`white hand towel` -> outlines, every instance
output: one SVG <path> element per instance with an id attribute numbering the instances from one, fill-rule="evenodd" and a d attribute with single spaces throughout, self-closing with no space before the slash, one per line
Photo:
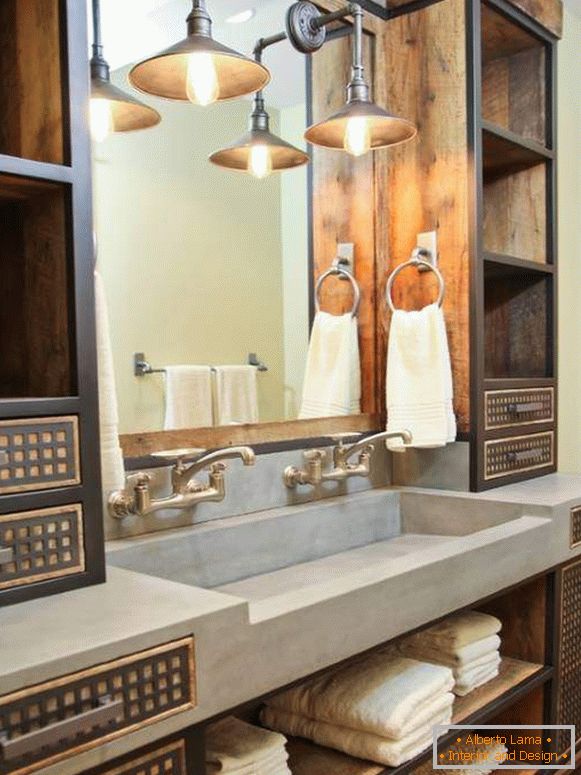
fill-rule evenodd
<path id="1" fill-rule="evenodd" d="M 398 310 L 393 314 L 389 336 L 386 390 L 386 397 L 388 421 L 387 427 L 388 431 L 407 429 L 412 433 L 413 440 L 411 446 L 421 448 L 439 447 L 456 440 L 456 422 L 453 410 L 453 394 L 451 365 L 445 325 L 442 311 L 437 304 L 432 304 L 419 311 L 410 312 Z M 403 450 L 403 443 L 398 438 L 388 441 L 388 447 L 393 450 Z"/>
<path id="2" fill-rule="evenodd" d="M 498 651 L 501 643 L 500 636 L 494 635 L 479 640 L 455 650 L 449 650 L 429 642 L 423 642 L 414 640 L 420 633 L 401 642 L 399 647 L 401 652 L 410 658 L 423 659 L 453 668 L 465 666 L 482 657 L 489 657 Z"/>
<path id="3" fill-rule="evenodd" d="M 105 493 L 123 489 L 125 485 L 125 476 L 123 456 L 119 441 L 119 424 L 118 407 L 106 296 L 103 280 L 99 272 L 94 271 L 95 287 L 96 329 L 98 370 L 99 406 L 101 450 L 102 486 Z"/>
<path id="4" fill-rule="evenodd" d="M 186 365 L 166 366 L 165 383 L 165 413 L 164 430 L 172 430 L 202 427 L 209 427 L 213 425 L 211 368 L 207 366 Z"/>
<path id="5" fill-rule="evenodd" d="M 481 658 L 453 670 L 456 684 L 464 684 L 469 685 L 482 674 L 493 670 L 499 666 L 501 661 L 501 655 L 496 651 L 489 656 Z"/>
<path id="6" fill-rule="evenodd" d="M 421 662 L 403 657 L 375 653 L 353 664 L 281 693 L 267 700 L 267 705 L 307 717 L 339 726 L 392 738 L 399 738 L 412 728 L 419 714 L 428 702 L 438 700 L 445 694 L 451 691 L 454 685 L 453 673 L 449 668 Z"/>
<path id="7" fill-rule="evenodd" d="M 373 761 L 394 767 L 408 761 L 432 745 L 433 737 L 433 728 L 437 725 L 447 725 L 451 723 L 451 704 L 450 709 L 433 717 L 429 722 L 409 735 L 397 740 L 312 719 L 276 708 L 266 707 L 261 711 L 261 720 L 267 726 L 283 731 L 288 735 L 303 737 L 324 746 L 332 748 L 362 759 Z"/>
<path id="8" fill-rule="evenodd" d="M 216 405 L 217 411 L 216 424 L 220 426 L 236 424 L 250 424 L 259 422 L 257 381 L 257 368 L 249 365 L 241 366 L 221 366 L 216 368 Z"/>
<path id="9" fill-rule="evenodd" d="M 361 413 L 361 371 L 358 336 L 358 320 L 350 314 L 336 316 L 323 312 L 318 312 L 315 317 L 308 350 L 301 408 L 298 419 L 341 416 Z"/>
<path id="10" fill-rule="evenodd" d="M 282 735 L 250 724 L 230 716 L 209 727 L 206 733 L 206 764 L 209 772 L 218 772 L 227 775 L 266 775 L 279 770 L 289 772 L 286 763 L 288 756 L 286 752 L 286 738 Z"/>
<path id="11" fill-rule="evenodd" d="M 482 668 L 472 673 L 470 677 L 456 682 L 453 691 L 458 696 L 465 696 L 479 687 L 492 680 L 498 676 L 500 671 L 500 658 L 493 666 Z"/>

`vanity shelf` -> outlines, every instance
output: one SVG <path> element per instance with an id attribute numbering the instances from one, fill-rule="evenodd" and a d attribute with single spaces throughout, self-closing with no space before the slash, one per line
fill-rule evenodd
<path id="1" fill-rule="evenodd" d="M 525 271 L 533 274 L 538 273 L 541 275 L 553 275 L 555 270 L 551 264 L 541 264 L 537 262 L 502 254 L 484 251 L 483 255 L 485 267 L 485 272 L 487 276 L 501 276 L 503 277 L 516 276 Z"/>
<path id="2" fill-rule="evenodd" d="M 535 141 L 522 138 L 510 131 L 497 126 L 483 119 L 482 123 L 483 139 L 483 160 L 484 180 L 488 181 L 526 169 L 542 163 L 547 159 L 554 159 L 554 153 Z"/>
<path id="3" fill-rule="evenodd" d="M 454 705 L 453 723 L 478 724 L 487 723 L 504 710 L 530 693 L 549 682 L 553 675 L 553 668 L 515 659 L 504 657 L 502 661 L 499 676 L 464 698 L 457 698 Z M 431 747 L 412 760 L 396 768 L 392 768 L 363 761 L 309 742 L 304 740 L 293 739 L 289 741 L 290 763 L 293 775 L 327 775 L 331 772 L 335 775 L 402 775 L 413 771 L 424 763 L 431 756 Z"/>

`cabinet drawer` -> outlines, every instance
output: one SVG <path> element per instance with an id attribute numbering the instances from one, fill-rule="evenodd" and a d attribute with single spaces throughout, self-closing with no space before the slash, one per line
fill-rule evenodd
<path id="1" fill-rule="evenodd" d="M 0 422 L 0 495 L 77 485 L 81 483 L 80 468 L 78 422 L 77 416 L 62 417 L 38 418 L 24 420 L 9 420 Z"/>
<path id="2" fill-rule="evenodd" d="M 82 507 L 78 504 L 4 515 L 0 515 L 0 591 L 37 582 L 45 581 L 83 572 L 85 568 Z"/>
<path id="3" fill-rule="evenodd" d="M 485 461 L 484 480 L 490 480 L 516 473 L 522 473 L 532 471 L 553 465 L 554 461 L 554 432 L 548 432 L 495 440 L 485 441 Z"/>
<path id="4" fill-rule="evenodd" d="M 581 742 L 581 675 L 579 669 L 581 658 L 581 618 L 579 614 L 581 607 L 581 561 L 577 561 L 559 570 L 560 592 L 560 617 L 559 648 L 557 692 L 557 716 L 555 723 L 565 725 L 575 725 L 577 743 Z M 559 750 L 568 750 L 570 738 L 568 731 L 558 732 Z"/>
<path id="5" fill-rule="evenodd" d="M 157 747 L 144 754 L 139 751 L 126 758 L 123 764 L 117 765 L 113 763 L 102 768 L 90 775 L 188 775 L 186 760 L 186 744 L 184 739 L 178 739 L 172 743 L 164 745 L 160 743 Z"/>
<path id="6" fill-rule="evenodd" d="M 176 713 L 196 707 L 195 689 L 194 638 L 189 637 L 47 682 L 0 698 L 0 775 L 24 775 L 124 735 Z"/>
<path id="7" fill-rule="evenodd" d="M 515 427 L 530 424 L 552 422 L 554 418 L 554 388 L 535 388 L 485 391 L 485 430 Z"/>

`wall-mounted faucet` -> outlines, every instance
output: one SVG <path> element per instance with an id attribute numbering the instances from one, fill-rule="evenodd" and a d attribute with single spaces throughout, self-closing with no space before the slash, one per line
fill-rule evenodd
<path id="1" fill-rule="evenodd" d="M 225 496 L 224 460 L 241 458 L 245 466 L 255 465 L 255 452 L 249 447 L 233 447 L 214 451 L 202 456 L 189 466 L 185 464 L 183 458 L 179 458 L 171 471 L 172 494 L 166 498 L 152 499 L 150 488 L 150 476 L 142 472 L 129 479 L 134 488 L 115 492 L 110 496 L 108 504 L 110 515 L 119 520 L 131 515 L 145 516 L 166 509 L 186 509 L 202 502 L 221 502 Z M 210 468 L 207 484 L 196 481 L 195 476 L 206 468 Z"/>
<path id="2" fill-rule="evenodd" d="M 371 460 L 376 448 L 376 443 L 394 438 L 400 438 L 404 444 L 408 445 L 412 444 L 412 435 L 407 429 L 402 431 L 384 432 L 369 436 L 353 444 L 345 445 L 342 440 L 333 448 L 333 469 L 329 471 L 323 471 L 323 465 L 327 457 L 325 450 L 320 449 L 308 450 L 304 455 L 307 465 L 303 470 L 291 465 L 285 469 L 283 479 L 286 487 L 292 489 L 299 485 L 308 485 L 315 486 L 327 481 L 343 481 L 352 477 L 369 477 L 371 470 Z M 357 462 L 353 464 L 348 462 L 356 453 L 360 453 Z"/>

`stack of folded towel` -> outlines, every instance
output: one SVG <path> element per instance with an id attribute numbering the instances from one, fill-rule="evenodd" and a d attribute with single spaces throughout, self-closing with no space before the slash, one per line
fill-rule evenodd
<path id="1" fill-rule="evenodd" d="M 292 775 L 287 764 L 286 738 L 279 734 L 249 724 L 233 717 L 228 717 L 208 728 L 206 735 L 206 775 L 214 775 L 220 773 L 224 775 Z"/>
<path id="2" fill-rule="evenodd" d="M 455 682 L 454 693 L 459 696 L 464 696 L 497 676 L 501 660 L 499 650 L 501 641 L 499 635 L 502 625 L 496 617 L 476 611 L 469 611 L 449 618 L 423 631 L 407 637 L 400 645 L 401 653 L 410 657 L 453 668 Z"/>
<path id="3" fill-rule="evenodd" d="M 290 735 L 306 738 L 319 744 L 342 751 L 353 756 L 391 766 L 399 766 L 432 745 L 434 726 L 451 724 L 454 680 L 451 669 L 407 658 L 388 650 L 372 654 L 351 665 L 284 692 L 268 700 L 260 719 L 268 727 Z"/>

